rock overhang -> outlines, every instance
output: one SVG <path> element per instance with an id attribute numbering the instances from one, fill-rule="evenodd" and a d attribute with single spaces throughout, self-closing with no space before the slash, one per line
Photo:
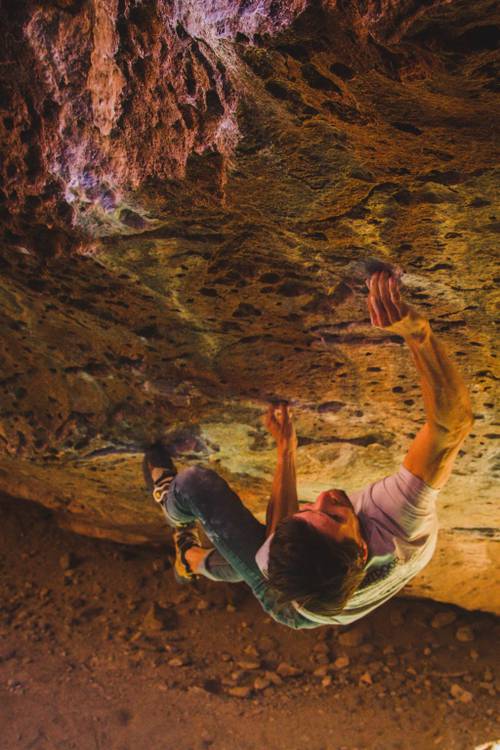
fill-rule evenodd
<path id="1" fill-rule="evenodd" d="M 22 36 L 20 71 L 4 78 L 2 128 L 7 157 L 3 175 L 5 242 L 2 252 L 4 327 L 2 488 L 53 507 L 63 522 L 80 531 L 136 541 L 161 539 L 161 523 L 140 484 L 142 446 L 159 436 L 171 445 L 180 466 L 202 461 L 228 477 L 254 511 L 263 513 L 272 472 L 273 450 L 259 418 L 269 399 L 287 398 L 293 405 L 300 441 L 298 464 L 301 494 L 308 498 L 336 477 L 349 489 L 395 470 L 423 415 L 415 373 L 400 341 L 370 328 L 362 292 L 365 263 L 373 258 L 402 267 L 409 300 L 428 312 L 471 385 L 476 423 L 439 505 L 445 545 L 415 591 L 474 607 L 492 606 L 478 582 L 490 577 L 496 545 L 495 390 L 498 376 L 492 331 L 495 305 L 494 268 L 497 234 L 495 148 L 495 18 L 487 4 L 437 3 L 420 15 L 420 4 L 352 4 L 347 11 L 332 3 L 269 4 L 265 14 L 227 12 L 221 24 L 223 4 L 214 2 L 204 16 L 198 3 L 131 5 L 96 1 L 92 3 L 53 3 L 8 20 Z M 462 555 L 467 558 L 467 583 L 459 593 L 451 582 Z"/>

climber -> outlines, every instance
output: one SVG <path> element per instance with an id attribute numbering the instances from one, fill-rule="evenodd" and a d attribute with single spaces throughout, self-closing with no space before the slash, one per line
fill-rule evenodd
<path id="1" fill-rule="evenodd" d="M 426 421 L 411 445 L 399 471 L 354 493 L 332 488 L 321 492 L 314 503 L 298 504 L 295 465 L 297 439 L 288 406 L 270 407 L 264 422 L 277 444 L 278 458 L 265 525 L 258 522 L 223 479 L 210 469 L 194 466 L 178 474 L 167 451 L 158 443 L 145 451 L 144 475 L 173 530 L 176 552 L 175 571 L 178 581 L 188 581 L 200 574 L 217 581 L 246 581 L 265 610 L 277 621 L 293 628 L 311 628 L 326 624 L 344 625 L 357 620 L 391 598 L 429 562 L 435 549 L 438 526 L 435 504 L 438 492 L 448 480 L 455 458 L 473 423 L 469 395 L 459 372 L 432 331 L 429 321 L 401 299 L 398 279 L 385 269 L 372 274 L 367 282 L 369 311 L 372 325 L 402 336 L 409 348 L 420 377 Z M 196 524 L 200 523 L 213 546 L 209 550 L 201 547 Z"/>

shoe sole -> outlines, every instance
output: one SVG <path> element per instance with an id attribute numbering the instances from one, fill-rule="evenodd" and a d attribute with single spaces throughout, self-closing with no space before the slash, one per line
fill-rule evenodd
<path id="1" fill-rule="evenodd" d="M 147 489 L 152 492 L 154 488 L 154 483 L 151 474 L 148 459 L 148 455 L 153 456 L 155 452 L 157 453 L 156 458 L 158 462 L 158 468 L 162 468 L 169 472 L 172 476 L 176 476 L 177 472 L 171 457 L 165 449 L 155 448 L 154 446 L 145 451 L 143 458 L 142 465 L 143 476 Z M 151 463 L 156 466 L 156 462 L 152 461 Z"/>

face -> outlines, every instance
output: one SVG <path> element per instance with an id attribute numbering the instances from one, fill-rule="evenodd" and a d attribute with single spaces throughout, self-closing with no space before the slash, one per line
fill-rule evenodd
<path id="1" fill-rule="evenodd" d="M 316 501 L 305 510 L 297 512 L 294 516 L 314 526 L 318 531 L 329 536 L 333 539 L 340 542 L 346 539 L 353 539 L 364 551 L 364 558 L 367 559 L 368 549 L 365 541 L 362 536 L 359 522 L 351 502 L 343 490 L 334 489 L 323 492 L 317 497 Z"/>

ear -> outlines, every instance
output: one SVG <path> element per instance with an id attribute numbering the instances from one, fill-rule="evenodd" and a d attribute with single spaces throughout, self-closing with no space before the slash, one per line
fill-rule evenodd
<path id="1" fill-rule="evenodd" d="M 363 551 L 363 560 L 365 564 L 368 558 L 368 547 L 367 543 L 363 540 L 361 546 L 361 547 Z"/>

